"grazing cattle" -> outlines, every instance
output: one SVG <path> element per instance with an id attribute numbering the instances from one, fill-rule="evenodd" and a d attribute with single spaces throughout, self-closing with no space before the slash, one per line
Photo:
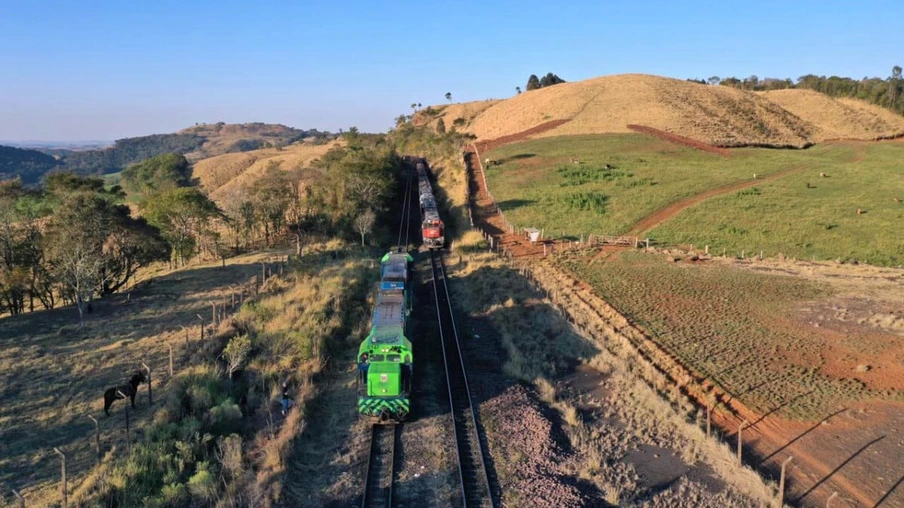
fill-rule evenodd
<path id="1" fill-rule="evenodd" d="M 132 407 L 135 408 L 135 397 L 137 393 L 138 386 L 142 383 L 146 381 L 145 375 L 139 371 L 131 378 L 128 385 L 113 387 L 106 390 L 104 394 L 104 413 L 109 417 L 109 409 L 114 401 L 125 398 L 119 392 L 129 397 Z"/>
<path id="2" fill-rule="evenodd" d="M 811 184 L 808 182 L 806 182 L 806 188 L 808 189 L 812 188 Z"/>
<path id="3" fill-rule="evenodd" d="M 901 201 L 901 199 L 897 197 L 895 197 L 894 200 L 896 203 L 900 203 Z"/>
<path id="4" fill-rule="evenodd" d="M 570 161 L 575 164 L 579 164 L 580 162 L 579 160 L 575 158 L 571 158 Z"/>
<path id="5" fill-rule="evenodd" d="M 605 168 L 606 170 L 610 170 L 613 169 L 611 165 L 607 163 L 606 165 L 605 163 Z"/>
<path id="6" fill-rule="evenodd" d="M 820 175 L 821 178 L 826 178 L 827 176 L 827 174 L 823 172 L 821 172 Z"/>
<path id="7" fill-rule="evenodd" d="M 859 215 L 863 214 L 864 212 L 862 209 L 858 208 L 856 212 Z"/>
<path id="8" fill-rule="evenodd" d="M 753 173 L 753 179 L 757 179 L 757 173 Z"/>

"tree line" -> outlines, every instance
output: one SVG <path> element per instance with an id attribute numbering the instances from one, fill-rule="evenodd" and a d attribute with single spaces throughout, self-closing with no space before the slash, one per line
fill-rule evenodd
<path id="1" fill-rule="evenodd" d="M 526 84 L 526 90 L 529 91 L 567 82 L 565 80 L 553 73 L 550 72 L 541 78 L 534 74 L 530 75 Z M 516 91 L 519 95 L 522 91 L 520 86 L 516 87 Z"/>
<path id="2" fill-rule="evenodd" d="M 809 74 L 801 76 L 795 81 L 789 78 L 782 79 L 774 78 L 760 78 L 754 75 L 741 79 L 734 77 L 721 78 L 716 75 L 706 79 L 688 79 L 691 81 L 703 84 L 727 86 L 750 91 L 761 91 L 787 89 L 805 89 L 817 91 L 833 97 L 857 98 L 888 109 L 900 114 L 904 114 L 904 80 L 901 66 L 894 65 L 888 78 L 866 77 L 859 79 L 835 76 L 820 76 Z"/>
<path id="3" fill-rule="evenodd" d="M 345 134 L 346 146 L 333 148 L 304 171 L 284 171 L 278 162 L 271 163 L 260 178 L 224 197 L 218 207 L 201 188 L 192 185 L 190 165 L 183 155 L 176 153 L 155 156 L 125 169 L 121 176 L 121 186 L 106 187 L 102 179 L 66 173 L 49 174 L 40 188 L 28 188 L 18 179 L 0 181 L 0 313 L 18 314 L 38 308 L 52 309 L 61 303 L 77 305 L 81 323 L 95 299 L 125 288 L 140 268 L 161 260 L 182 267 L 195 257 L 221 258 L 289 237 L 300 247 L 305 235 L 315 233 L 355 236 L 369 234 L 379 216 L 387 210 L 398 185 L 397 172 L 401 162 L 392 143 L 384 136 L 363 135 L 353 128 Z M 134 215 L 127 201 L 139 212 Z"/>

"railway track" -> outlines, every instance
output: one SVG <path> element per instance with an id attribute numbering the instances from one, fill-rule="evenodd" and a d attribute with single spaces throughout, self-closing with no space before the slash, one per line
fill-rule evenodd
<path id="1" fill-rule="evenodd" d="M 395 479 L 396 457 L 397 448 L 400 444 L 401 424 L 384 425 L 380 424 L 373 424 L 368 459 L 365 475 L 364 488 L 361 500 L 361 508 L 391 508 L 393 504 L 393 487 Z M 405 195 L 401 212 L 397 249 L 401 249 L 407 246 L 409 239 L 411 219 L 413 170 L 409 169 L 405 182 Z"/>
<path id="2" fill-rule="evenodd" d="M 397 445 L 399 441 L 398 437 L 401 431 L 401 425 L 382 425 L 374 424 L 372 428 L 370 451 L 366 472 L 364 493 L 362 499 L 361 508 L 391 508 L 393 504 L 393 486 L 395 478 L 396 454 Z"/>
<path id="3" fill-rule="evenodd" d="M 441 339 L 447 384 L 452 416 L 461 489 L 462 503 L 464 507 L 485 507 L 496 508 L 492 495 L 483 450 L 478 430 L 464 363 L 454 320 L 451 298 L 447 289 L 445 269 L 441 255 L 432 249 L 430 255 L 432 270 L 432 279 Z"/>

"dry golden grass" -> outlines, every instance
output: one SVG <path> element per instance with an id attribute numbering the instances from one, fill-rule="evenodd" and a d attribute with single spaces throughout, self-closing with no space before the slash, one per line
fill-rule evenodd
<path id="1" fill-rule="evenodd" d="M 180 134 L 194 134 L 206 138 L 206 142 L 197 150 L 185 155 L 189 160 L 194 161 L 223 154 L 234 149 L 234 144 L 240 141 L 263 142 L 269 142 L 275 145 L 284 144 L 296 136 L 298 131 L 280 124 L 247 123 L 245 124 L 203 124 L 190 127 L 179 131 Z"/>
<path id="2" fill-rule="evenodd" d="M 303 168 L 335 146 L 338 141 L 321 145 L 294 144 L 282 149 L 269 148 L 239 153 L 226 154 L 201 160 L 193 165 L 193 178 L 198 179 L 200 184 L 211 196 L 216 201 L 226 197 L 232 192 L 252 183 L 254 179 L 262 175 L 271 162 L 279 162 L 281 170 L 288 171 Z"/>
<path id="3" fill-rule="evenodd" d="M 124 447 L 123 426 L 126 401 L 117 401 L 110 410 L 111 418 L 103 416 L 103 393 L 107 388 L 124 384 L 143 360 L 152 366 L 155 408 L 166 398 L 171 378 L 167 371 L 169 345 L 173 346 L 176 373 L 186 369 L 203 345 L 199 340 L 198 313 L 210 321 L 212 301 L 222 302 L 234 287 L 262 270 L 259 262 L 267 257 L 267 252 L 229 259 L 225 268 L 216 263 L 192 265 L 176 271 L 155 268 L 144 273 L 142 278 L 155 277 L 150 285 L 132 292 L 129 299 L 121 296 L 97 303 L 84 328 L 78 330 L 75 309 L 68 307 L 0 319 L 0 365 L 4 374 L 0 377 L 0 483 L 22 491 L 31 506 L 47 506 L 59 500 L 59 461 L 52 448 L 59 446 L 68 454 L 69 492 L 82 492 L 103 476 L 103 471 L 92 471 L 94 463 L 92 436 L 93 425 L 86 415 L 94 415 L 100 422 L 101 439 L 104 450 L 118 456 Z M 146 385 L 141 385 L 131 418 L 133 440 L 138 440 L 154 414 L 148 406 Z M 186 348 L 186 329 L 190 335 L 190 345 Z M 0 496 L 0 506 L 9 499 Z M 213 346 L 213 342 L 207 339 L 203 344 Z"/>
<path id="4" fill-rule="evenodd" d="M 550 136 L 630 132 L 626 125 L 635 124 L 649 126 L 719 146 L 733 146 L 755 144 L 800 147 L 834 137 L 870 139 L 904 132 L 904 119 L 861 101 L 850 99 L 834 100 L 818 93 L 795 90 L 760 94 L 721 86 L 708 86 L 676 79 L 638 74 L 627 74 L 601 77 L 526 92 L 506 100 L 496 102 L 475 116 L 465 130 L 483 139 L 491 139 L 520 132 L 552 120 L 571 120 L 565 124 L 537 136 Z M 804 98 L 814 95 L 830 106 L 825 114 L 816 114 L 810 106 L 797 104 L 804 102 L 797 94 Z M 448 105 L 445 116 L 458 115 Z M 460 107 L 486 103 L 466 103 Z M 448 117 L 445 122 L 448 129 L 450 122 Z M 780 98 L 772 101 L 774 93 Z"/>
<path id="5" fill-rule="evenodd" d="M 855 99 L 842 98 L 834 99 L 824 94 L 809 90 L 793 90 L 789 89 L 764 92 L 759 94 L 816 127 L 812 139 L 815 143 L 832 139 L 874 139 L 898 136 L 904 133 L 904 117 L 880 107 Z"/>
<path id="6" fill-rule="evenodd" d="M 422 110 L 415 114 L 414 125 L 429 125 L 434 130 L 439 119 L 443 119 L 446 129 L 451 129 L 455 121 L 460 118 L 464 120 L 465 124 L 461 127 L 455 127 L 460 131 L 468 131 L 471 124 L 477 117 L 492 106 L 502 101 L 492 99 L 486 100 L 460 103 L 456 103 L 449 105 L 444 105 L 432 106 L 433 109 L 439 111 L 437 115 L 432 117 L 425 115 Z"/>

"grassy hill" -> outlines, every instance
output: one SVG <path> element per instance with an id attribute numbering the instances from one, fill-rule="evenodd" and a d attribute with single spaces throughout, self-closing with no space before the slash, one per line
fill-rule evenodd
<path id="1" fill-rule="evenodd" d="M 263 174 L 270 163 L 277 162 L 282 170 L 289 171 L 298 170 L 308 166 L 310 162 L 323 155 L 330 149 L 335 146 L 338 141 L 323 144 L 297 143 L 281 149 L 267 148 L 241 153 L 230 153 L 200 160 L 194 164 L 192 175 L 209 194 L 214 201 L 220 201 L 231 193 L 253 182 L 254 178 Z"/>
<path id="2" fill-rule="evenodd" d="M 628 74 L 608 76 L 562 84 L 522 93 L 509 99 L 491 103 L 479 102 L 457 105 L 457 114 L 465 114 L 465 129 L 483 139 L 491 139 L 518 133 L 552 120 L 570 120 L 564 124 L 535 137 L 629 132 L 628 124 L 645 125 L 719 146 L 763 145 L 801 147 L 839 137 L 868 140 L 904 135 L 904 118 L 857 99 L 833 99 L 817 92 L 802 90 L 756 93 L 723 86 L 709 86 L 681 80 L 649 75 Z M 418 120 L 426 121 L 424 111 Z"/>

